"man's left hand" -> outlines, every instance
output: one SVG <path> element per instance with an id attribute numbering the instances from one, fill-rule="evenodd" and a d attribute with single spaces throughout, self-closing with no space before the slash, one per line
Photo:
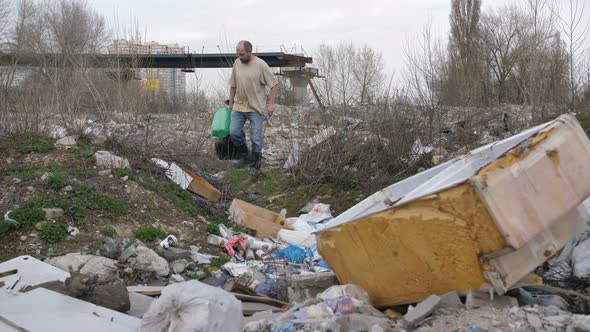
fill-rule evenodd
<path id="1" fill-rule="evenodd" d="M 274 112 L 274 105 L 269 104 L 268 106 L 267 104 L 267 116 L 268 118 L 272 117 L 272 116 Z"/>

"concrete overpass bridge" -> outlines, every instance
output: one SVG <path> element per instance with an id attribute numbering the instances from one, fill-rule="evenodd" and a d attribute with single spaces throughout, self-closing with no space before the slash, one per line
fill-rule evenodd
<path id="1" fill-rule="evenodd" d="M 35 67 L 46 66 L 50 67 L 61 66 L 73 66 L 82 64 L 89 68 L 108 68 L 112 69 L 123 68 L 127 69 L 144 68 L 177 68 L 187 72 L 194 72 L 194 68 L 231 68 L 237 57 L 234 53 L 191 53 L 141 54 L 88 54 L 69 56 L 61 54 L 37 54 L 31 53 L 21 54 L 0 52 L 0 66 L 14 66 L 12 65 Z M 318 75 L 317 69 L 305 66 L 312 63 L 312 58 L 299 55 L 276 52 L 253 53 L 263 60 L 271 67 L 280 68 L 280 74 L 289 78 L 297 101 L 302 102 L 307 98 L 307 86 L 311 83 L 310 79 Z"/>

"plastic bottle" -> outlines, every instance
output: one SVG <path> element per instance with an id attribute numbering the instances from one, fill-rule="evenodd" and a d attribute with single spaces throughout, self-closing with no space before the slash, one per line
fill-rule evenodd
<path id="1" fill-rule="evenodd" d="M 252 249 L 247 249 L 245 255 L 246 260 L 253 260 L 255 259 L 254 252 Z"/>
<path id="2" fill-rule="evenodd" d="M 249 249 L 258 250 L 271 251 L 274 247 L 274 245 L 266 242 L 264 241 L 252 239 L 251 238 L 247 240 L 246 239 L 246 244 Z"/>
<path id="3" fill-rule="evenodd" d="M 227 244 L 228 243 L 227 239 L 221 237 L 213 234 L 210 234 L 207 239 L 207 242 L 210 244 L 218 246 L 223 246 Z"/>
<path id="4" fill-rule="evenodd" d="M 226 239 L 229 239 L 232 235 L 231 231 L 223 224 L 220 224 L 218 225 L 221 236 Z"/>

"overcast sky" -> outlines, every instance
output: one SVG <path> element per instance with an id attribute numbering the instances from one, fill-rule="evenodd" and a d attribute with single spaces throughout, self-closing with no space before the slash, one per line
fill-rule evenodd
<path id="1" fill-rule="evenodd" d="M 235 43 L 241 39 L 250 40 L 258 51 L 300 50 L 302 49 L 311 57 L 321 43 L 352 42 L 359 45 L 366 44 L 382 53 L 387 65 L 387 72 L 398 71 L 403 64 L 403 45 L 406 40 L 414 38 L 426 24 L 431 23 L 435 31 L 446 39 L 448 32 L 448 21 L 451 0 L 299 0 L 295 1 L 273 0 L 245 0 L 239 1 L 217 0 L 90 0 L 89 4 L 106 17 L 112 26 L 129 27 L 134 20 L 148 39 L 163 43 L 176 43 L 190 47 L 191 51 L 201 51 L 204 46 L 204 53 L 219 53 L 218 44 L 223 52 L 234 52 Z M 483 11 L 515 2 L 507 0 L 483 0 Z M 205 78 L 212 86 L 223 85 L 218 75 L 207 72 Z M 585 11 L 590 14 L 590 5 Z"/>

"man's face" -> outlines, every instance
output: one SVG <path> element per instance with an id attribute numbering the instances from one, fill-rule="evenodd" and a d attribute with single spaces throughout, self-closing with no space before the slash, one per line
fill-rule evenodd
<path id="1" fill-rule="evenodd" d="M 243 46 L 242 45 L 238 45 L 236 48 L 236 54 L 242 63 L 247 63 L 250 61 L 252 54 L 252 52 L 247 52 Z"/>

